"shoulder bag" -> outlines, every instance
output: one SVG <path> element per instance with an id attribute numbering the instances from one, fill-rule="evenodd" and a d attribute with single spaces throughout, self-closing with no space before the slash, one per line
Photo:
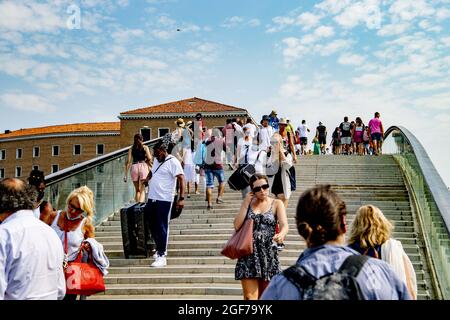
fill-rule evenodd
<path id="1" fill-rule="evenodd" d="M 245 219 L 239 230 L 234 232 L 232 236 L 225 245 L 221 252 L 221 254 L 231 259 L 236 259 L 253 254 L 253 219 L 248 216 L 250 204 Z"/>

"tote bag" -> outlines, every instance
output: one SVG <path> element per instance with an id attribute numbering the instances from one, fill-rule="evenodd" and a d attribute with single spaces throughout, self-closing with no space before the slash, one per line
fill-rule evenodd
<path id="1" fill-rule="evenodd" d="M 253 219 L 248 217 L 249 207 L 245 220 L 238 231 L 235 232 L 225 245 L 221 253 L 223 255 L 231 259 L 236 259 L 253 254 Z"/>

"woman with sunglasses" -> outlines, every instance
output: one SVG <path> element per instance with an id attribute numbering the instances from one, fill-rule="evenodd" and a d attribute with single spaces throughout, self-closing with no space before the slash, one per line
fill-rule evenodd
<path id="1" fill-rule="evenodd" d="M 102 245 L 93 239 L 95 236 L 93 223 L 94 207 L 94 201 L 93 192 L 87 186 L 83 186 L 72 191 L 67 198 L 67 210 L 58 210 L 55 218 L 48 223 L 55 231 L 62 242 L 65 253 L 65 262 L 75 261 L 81 249 L 85 253 L 95 253 L 92 257 L 99 256 L 105 261 L 96 261 L 94 258 L 94 262 L 100 269 L 105 276 L 106 272 L 106 268 L 109 266 L 109 262 L 104 253 Z M 65 300 L 76 300 L 77 295 L 72 295 L 66 294 Z M 86 260 L 87 256 L 83 255 L 83 260 Z"/>
<path id="2" fill-rule="evenodd" d="M 242 204 L 239 212 L 234 221 L 234 226 L 237 231 L 246 219 L 253 219 L 253 254 L 238 259 L 235 270 L 235 279 L 241 281 L 245 300 L 255 300 L 259 299 L 272 278 L 281 271 L 278 256 L 278 250 L 277 245 L 283 242 L 288 231 L 288 225 L 285 207 L 282 201 L 269 197 L 269 186 L 267 176 L 256 174 L 250 180 L 251 192 L 247 194 Z M 279 233 L 275 234 L 275 229 L 278 222 L 280 227 Z"/>

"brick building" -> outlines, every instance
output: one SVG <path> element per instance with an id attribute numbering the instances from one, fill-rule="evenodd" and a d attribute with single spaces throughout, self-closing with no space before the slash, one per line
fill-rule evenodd
<path id="1" fill-rule="evenodd" d="M 47 175 L 79 163 L 133 144 L 133 137 L 135 133 L 141 133 L 146 141 L 157 138 L 176 129 L 175 121 L 179 118 L 183 118 L 185 122 L 193 120 L 198 112 L 202 113 L 204 124 L 209 128 L 217 127 L 222 128 L 228 118 L 239 117 L 244 120 L 250 116 L 247 110 L 240 108 L 194 97 L 188 99 L 122 112 L 118 117 L 121 122 L 90 123 L 61 125 L 37 128 L 14 130 L 0 135 L 0 178 L 9 177 L 27 178 L 30 171 L 34 168 L 41 170 Z"/>
<path id="2" fill-rule="evenodd" d="M 103 123 L 94 123 L 72 124 L 17 130 L 0 134 L 0 178 L 9 177 L 27 178 L 31 170 L 35 168 L 43 171 L 46 175 L 96 157 L 113 151 L 119 149 L 120 122 L 107 122 Z"/>
<path id="3" fill-rule="evenodd" d="M 149 140 L 157 138 L 164 135 L 165 133 L 173 131 L 176 127 L 175 122 L 178 118 L 183 118 L 185 122 L 194 120 L 195 116 L 198 112 L 202 113 L 204 124 L 209 128 L 217 127 L 221 128 L 225 125 L 226 119 L 237 117 L 244 119 L 251 116 L 247 110 L 240 108 L 194 97 L 192 98 L 129 111 L 120 113 L 119 118 L 121 122 L 120 129 L 120 146 L 125 147 L 132 144 L 134 133 L 140 133 L 144 136 L 144 140 Z"/>

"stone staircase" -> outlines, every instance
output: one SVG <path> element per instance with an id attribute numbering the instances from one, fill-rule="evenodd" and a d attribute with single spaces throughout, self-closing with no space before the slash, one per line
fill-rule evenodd
<path id="1" fill-rule="evenodd" d="M 105 222 L 96 228 L 96 239 L 104 245 L 111 262 L 110 273 L 105 279 L 107 291 L 89 298 L 92 299 L 242 299 L 242 289 L 239 281 L 234 280 L 235 261 L 231 260 L 220 255 L 220 250 L 233 232 L 233 220 L 241 203 L 241 193 L 229 190 L 227 186 L 223 204 L 214 206 L 213 210 L 207 211 L 203 195 L 194 195 L 186 201 L 186 206 L 181 216 L 171 222 L 167 262 L 167 268 L 152 268 L 148 266 L 154 259 L 125 259 L 123 255 L 120 222 L 120 214 L 116 213 Z M 293 264 L 306 245 L 295 228 L 295 209 L 300 194 L 308 188 L 318 184 L 330 184 L 346 202 L 348 211 L 348 220 L 350 225 L 357 209 L 364 204 L 372 204 L 380 207 L 383 212 L 395 225 L 394 237 L 401 241 L 415 268 L 419 290 L 419 299 L 433 299 L 433 292 L 430 288 L 430 278 L 427 266 L 423 257 L 423 241 L 418 234 L 411 208 L 409 196 L 400 170 L 391 156 L 370 157 L 348 156 L 306 156 L 301 158 L 296 166 L 297 174 L 297 191 L 293 193 L 287 210 L 289 225 L 289 233 L 285 242 L 285 248 L 280 255 L 281 264 L 283 269 Z"/>

